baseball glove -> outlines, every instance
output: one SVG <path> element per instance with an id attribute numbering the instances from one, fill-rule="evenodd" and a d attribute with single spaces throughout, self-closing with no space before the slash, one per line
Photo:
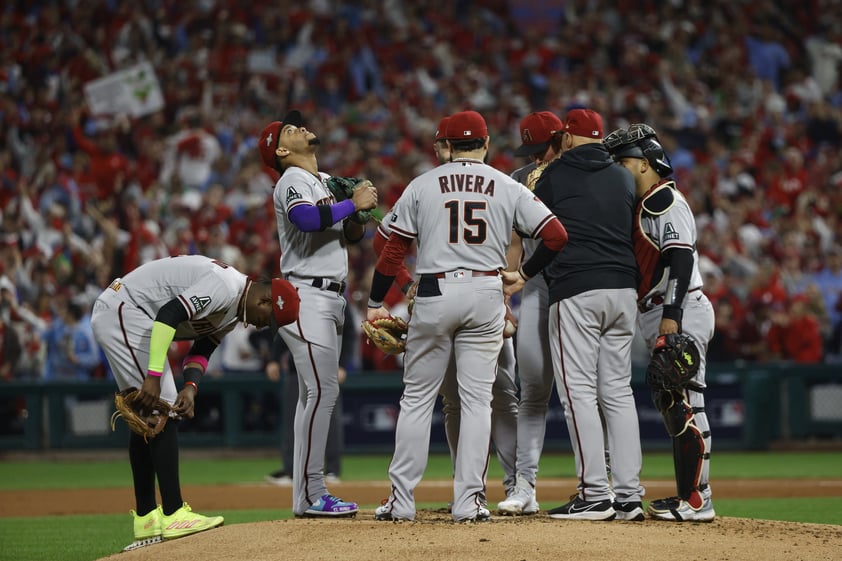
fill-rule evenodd
<path id="1" fill-rule="evenodd" d="M 362 326 L 363 330 L 369 341 L 373 343 L 383 352 L 388 355 L 394 355 L 399 354 L 405 351 L 408 324 L 402 318 L 391 316 L 387 318 L 381 318 L 370 321 L 363 321 Z"/>
<path id="2" fill-rule="evenodd" d="M 654 389 L 662 389 L 667 391 L 689 389 L 699 391 L 703 388 L 692 380 L 698 372 L 700 357 L 699 350 L 688 336 L 681 334 L 666 334 L 658 337 L 646 373 L 647 384 Z"/>
<path id="3" fill-rule="evenodd" d="M 135 388 L 131 388 L 115 394 L 114 400 L 116 409 L 111 418 L 111 429 L 115 431 L 115 424 L 118 417 L 122 417 L 130 429 L 135 433 L 144 437 L 146 442 L 160 433 L 166 425 L 171 409 L 169 404 L 159 399 L 151 410 L 144 409 L 139 402 L 140 391 Z"/>
<path id="4" fill-rule="evenodd" d="M 327 186 L 338 202 L 352 198 L 354 190 L 356 187 L 364 183 L 371 184 L 369 180 L 360 178 L 333 176 L 327 179 Z M 362 224 L 366 224 L 371 218 L 371 210 L 356 210 L 349 218 L 355 222 Z"/>

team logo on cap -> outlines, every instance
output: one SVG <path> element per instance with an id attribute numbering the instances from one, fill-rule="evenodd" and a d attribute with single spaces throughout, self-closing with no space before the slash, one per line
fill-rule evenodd
<path id="1" fill-rule="evenodd" d="M 284 308 L 285 303 L 281 296 L 279 295 L 277 298 L 276 302 L 276 306 L 281 310 L 285 309 Z"/>
<path id="2" fill-rule="evenodd" d="M 533 139 L 531 133 L 528 129 L 524 129 L 521 134 L 523 143 L 524 143 L 528 144 L 533 143 Z"/>
<path id="3" fill-rule="evenodd" d="M 273 135 L 273 133 L 270 133 L 266 138 L 266 147 L 271 146 Z"/>

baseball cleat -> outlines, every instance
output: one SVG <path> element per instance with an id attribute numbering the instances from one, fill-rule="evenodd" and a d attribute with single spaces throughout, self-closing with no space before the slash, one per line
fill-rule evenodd
<path id="1" fill-rule="evenodd" d="M 123 548 L 123 552 L 129 551 L 151 545 L 163 542 L 163 537 L 159 535 L 153 537 L 140 540 L 136 540 L 132 543 Z"/>
<path id="2" fill-rule="evenodd" d="M 136 542 L 156 538 L 160 538 L 162 534 L 161 516 L 160 507 L 157 507 L 141 517 L 133 510 L 130 511 L 133 517 L 133 534 Z"/>
<path id="3" fill-rule="evenodd" d="M 265 481 L 269 483 L 274 485 L 283 486 L 287 486 L 292 485 L 292 476 L 281 470 L 265 475 Z"/>
<path id="4" fill-rule="evenodd" d="M 459 519 L 453 520 L 458 523 L 485 522 L 490 520 L 490 512 L 487 508 L 483 507 L 479 507 L 475 515 Z"/>
<path id="5" fill-rule="evenodd" d="M 615 501 L 612 505 L 616 513 L 616 520 L 635 521 L 643 521 L 645 518 L 641 501 L 619 502 Z"/>
<path id="6" fill-rule="evenodd" d="M 560 519 L 604 521 L 608 521 L 612 520 L 617 516 L 610 500 L 594 501 L 585 501 L 578 497 L 559 507 L 548 511 L 549 518 Z"/>
<path id="7" fill-rule="evenodd" d="M 530 515 L 539 512 L 539 505 L 536 499 L 536 493 L 534 487 L 518 474 L 516 485 L 512 493 L 504 500 L 498 503 L 497 508 L 499 514 L 506 515 Z"/>
<path id="8" fill-rule="evenodd" d="M 188 504 L 184 502 L 181 508 L 170 515 L 164 515 L 160 506 L 163 539 L 173 539 L 189 535 L 207 530 L 220 526 L 225 522 L 223 516 L 215 516 L 209 517 L 193 512 Z"/>
<path id="9" fill-rule="evenodd" d="M 351 517 L 356 515 L 358 511 L 358 507 L 357 503 L 345 501 L 330 494 L 326 494 L 321 497 L 307 509 L 303 512 L 302 517 Z"/>
<path id="10" fill-rule="evenodd" d="M 653 519 L 680 522 L 684 521 L 703 522 L 712 522 L 715 518 L 715 512 L 710 497 L 706 498 L 695 492 L 687 501 L 678 497 L 673 497 L 652 501 L 648 507 L 647 511 Z M 692 502 L 697 502 L 697 506 L 693 506 Z"/>

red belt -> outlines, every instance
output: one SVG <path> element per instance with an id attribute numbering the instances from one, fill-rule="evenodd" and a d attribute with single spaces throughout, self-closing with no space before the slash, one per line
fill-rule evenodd
<path id="1" fill-rule="evenodd" d="M 475 277 L 484 276 L 499 276 L 499 270 L 479 271 L 475 270 L 471 272 L 471 276 Z M 444 272 L 436 273 L 432 274 L 435 278 L 440 279 L 446 278 L 449 273 L 454 277 L 455 279 L 461 271 L 450 271 L 448 273 Z"/>

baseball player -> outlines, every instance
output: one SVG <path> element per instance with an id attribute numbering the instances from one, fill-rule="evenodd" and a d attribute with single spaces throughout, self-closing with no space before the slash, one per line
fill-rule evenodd
<path id="1" fill-rule="evenodd" d="M 146 263 L 121 278 L 116 278 L 94 303 L 91 324 L 94 335 L 106 356 L 120 391 L 140 387 L 143 405 L 152 406 L 159 398 L 173 406 L 174 414 L 192 417 L 195 397 L 209 358 L 223 337 L 240 321 L 261 327 L 294 321 L 298 308 L 298 297 L 292 285 L 285 280 L 253 281 L 228 264 L 203 256 L 194 255 L 165 258 Z M 161 433 L 147 442 L 139 434 L 130 433 L 129 454 L 134 484 L 136 510 L 132 510 L 135 541 L 126 550 L 203 531 L 224 524 L 221 516 L 208 517 L 193 512 L 181 496 L 178 462 L 177 418 L 171 418 Z M 183 362 L 184 385 L 178 393 L 166 356 L 172 340 L 194 340 Z M 158 482 L 162 505 L 156 505 L 155 478 Z"/>
<path id="2" fill-rule="evenodd" d="M 492 422 L 491 435 L 498 459 L 504 472 L 503 484 L 507 497 L 514 492 L 515 482 L 516 437 L 517 425 L 517 387 L 515 381 L 515 363 L 513 339 L 509 337 L 504 339 L 498 363 L 498 372 L 492 388 Z M 452 461 L 455 467 L 461 413 L 455 363 L 452 359 L 448 364 L 441 390 L 446 436 Z M 450 150 L 445 137 L 446 127 L 450 117 L 445 116 L 440 122 L 436 131 L 434 146 L 434 151 L 440 165 L 450 161 Z M 391 233 L 392 212 L 389 212 L 380 223 L 374 241 L 375 252 L 379 256 Z M 407 295 L 414 296 L 416 287 L 409 272 L 402 264 L 396 274 L 395 282 Z"/>
<path id="3" fill-rule="evenodd" d="M 324 460 L 331 416 L 339 391 L 338 376 L 346 302 L 344 295 L 348 266 L 347 244 L 359 242 L 365 232 L 365 226 L 350 219 L 356 211 L 375 208 L 377 201 L 377 190 L 370 184 L 356 188 L 351 198 L 338 202 L 326 184 L 329 175 L 319 171 L 316 153 L 320 139 L 303 125 L 300 111 L 292 110 L 281 120 L 268 124 L 261 133 L 258 145 L 264 164 L 281 174 L 274 188 L 273 198 L 281 250 L 280 267 L 285 276 L 298 290 L 302 308 L 307 310 L 296 322 L 283 327 L 279 332 L 292 355 L 299 381 L 299 398 L 294 421 L 293 510 L 295 516 L 316 517 L 354 516 L 359 509 L 356 503 L 342 500 L 328 492 L 324 476 Z"/>
<path id="4" fill-rule="evenodd" d="M 377 520 L 415 520 L 414 490 L 421 479 L 427 463 L 432 410 L 452 354 L 455 360 L 461 416 L 454 480 L 452 516 L 455 521 L 487 520 L 485 480 L 490 439 L 492 389 L 503 339 L 504 317 L 504 287 L 509 294 L 522 288 L 524 279 L 536 275 L 564 245 L 567 236 L 562 225 L 527 188 L 485 163 L 489 142 L 486 122 L 478 112 L 466 111 L 451 115 L 446 132 L 453 160 L 429 171 L 412 180 L 392 210 L 391 234 L 375 268 L 367 320 L 390 316 L 381 304 L 414 238 L 417 242 L 416 274 L 420 276 L 405 351 L 404 389 L 396 431 L 396 446 L 389 470 L 392 487 L 391 495 L 374 513 Z M 542 237 L 543 243 L 517 273 L 503 271 L 513 223 L 519 231 Z"/>
<path id="5" fill-rule="evenodd" d="M 706 351 L 714 331 L 714 313 L 712 305 L 702 290 L 703 279 L 699 272 L 695 220 L 691 208 L 670 177 L 674 171 L 653 129 L 646 124 L 633 124 L 626 130 L 620 129 L 611 133 L 605 140 L 615 159 L 634 176 L 637 194 L 636 217 L 633 234 L 637 261 L 642 278 L 638 291 L 639 303 L 638 326 L 651 353 L 659 336 L 682 332 L 691 338 L 700 351 L 699 369 L 694 379 L 697 388 L 705 388 Z M 705 412 L 703 392 L 686 388 L 680 391 L 653 390 L 653 399 L 663 417 L 673 444 L 677 496 L 651 502 L 647 510 L 652 517 L 665 520 L 711 522 L 715 517 L 709 481 L 709 462 L 711 443 L 710 425 Z"/>
<path id="6" fill-rule="evenodd" d="M 521 295 L 516 352 L 517 369 L 520 382 L 520 397 L 517 414 L 516 482 L 514 491 L 498 504 L 498 512 L 505 515 L 534 514 L 540 509 L 535 490 L 539 460 L 544 442 L 548 405 L 553 385 L 553 372 L 548 337 L 548 289 L 545 279 L 539 275 L 525 284 Z M 528 156 L 532 161 L 511 173 L 514 179 L 532 189 L 546 166 L 560 155 L 563 123 L 552 111 L 532 112 L 520 121 L 522 145 L 514 152 L 518 156 Z M 528 259 L 537 247 L 539 242 L 528 238 L 521 240 L 520 236 L 513 235 L 512 248 L 521 248 L 520 261 Z"/>
<path id="7" fill-rule="evenodd" d="M 545 270 L 549 291 L 549 335 L 556 383 L 562 403 L 574 453 L 578 482 L 577 495 L 569 502 L 548 512 L 551 518 L 593 520 L 644 519 L 641 500 L 644 491 L 640 483 L 642 457 L 636 408 L 631 387 L 631 346 L 635 331 L 637 271 L 631 237 L 634 206 L 634 181 L 628 173 L 615 163 L 602 143 L 603 130 L 602 117 L 590 109 L 573 109 L 565 116 L 562 140 L 562 155 L 547 167 L 536 185 L 535 192 L 565 225 L 569 233 L 568 245 Z M 604 416 L 613 480 L 613 494 L 606 467 L 601 411 Z"/>

